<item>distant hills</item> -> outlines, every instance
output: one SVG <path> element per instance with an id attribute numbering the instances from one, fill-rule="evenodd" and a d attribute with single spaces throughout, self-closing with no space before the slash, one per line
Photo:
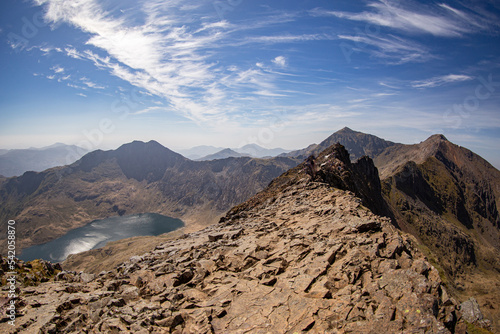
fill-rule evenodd
<path id="1" fill-rule="evenodd" d="M 61 166 L 71 164 L 90 151 L 75 145 L 68 145 L 61 143 L 57 143 L 52 145 L 40 148 L 16 149 L 9 150 L 5 149 L 0 149 L 0 176 L 9 177 L 22 175 L 25 171 L 31 171 L 40 172 L 53 167 Z M 274 157 L 289 151 L 280 148 L 272 149 L 267 149 L 255 144 L 249 144 L 239 148 L 234 149 L 210 146 L 197 146 L 190 149 L 179 150 L 179 153 L 191 160 L 200 160 L 198 161 L 223 159 L 231 157 L 242 157 L 246 156 L 255 158 Z"/>
<path id="2" fill-rule="evenodd" d="M 239 153 L 231 149 L 227 148 L 212 154 L 208 155 L 199 159 L 196 160 L 201 161 L 206 161 L 213 160 L 224 159 L 232 157 L 239 157 L 250 156 L 248 155 Z"/>
<path id="3" fill-rule="evenodd" d="M 89 151 L 85 149 L 74 145 L 66 145 L 61 143 L 57 143 L 53 145 L 41 148 L 18 149 L 8 150 L 0 150 L 0 174 L 6 177 L 19 176 L 28 171 L 34 171 L 38 172 L 57 166 L 69 164 L 75 162 Z"/>
<path id="4" fill-rule="evenodd" d="M 192 148 L 186 149 L 180 149 L 176 151 L 181 154 L 187 158 L 193 160 L 197 160 L 204 157 L 221 151 L 225 149 L 223 147 L 219 147 L 204 145 L 200 145 L 202 146 L 196 146 Z"/>
<path id="5" fill-rule="evenodd" d="M 190 149 L 178 150 L 181 154 L 190 159 L 200 161 L 207 160 L 224 159 L 230 157 L 238 157 L 247 156 L 256 158 L 274 157 L 289 151 L 280 148 L 270 149 L 264 148 L 256 144 L 248 144 L 239 148 L 226 148 L 210 146 L 197 146 Z"/>

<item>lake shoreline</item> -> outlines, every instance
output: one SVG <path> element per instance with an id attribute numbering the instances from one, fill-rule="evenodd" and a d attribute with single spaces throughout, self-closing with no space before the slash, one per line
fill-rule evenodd
<path id="1" fill-rule="evenodd" d="M 95 220 L 81 227 L 69 231 L 64 235 L 58 238 L 43 244 L 33 246 L 23 249 L 19 257 L 22 261 L 29 261 L 40 258 L 52 262 L 63 262 L 68 256 L 103 247 L 110 242 L 140 236 L 156 236 L 177 230 L 186 226 L 182 220 L 163 215 L 156 213 L 139 213 L 122 216 L 114 216 L 102 219 Z"/>

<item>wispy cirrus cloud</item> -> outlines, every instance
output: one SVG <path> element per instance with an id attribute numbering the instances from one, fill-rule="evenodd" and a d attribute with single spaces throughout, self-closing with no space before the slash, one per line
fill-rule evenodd
<path id="1" fill-rule="evenodd" d="M 80 78 L 80 80 L 83 84 L 90 88 L 97 89 L 105 89 L 106 87 L 100 85 L 93 82 L 87 78 L 85 77 Z"/>
<path id="2" fill-rule="evenodd" d="M 167 108 L 160 106 L 152 106 L 154 107 L 150 107 L 134 112 L 130 112 L 131 115 L 139 115 L 148 113 L 159 112 L 166 112 L 167 110 Z"/>
<path id="3" fill-rule="evenodd" d="M 372 35 L 346 35 L 339 35 L 338 38 L 352 42 L 354 44 L 345 46 L 351 48 L 355 51 L 368 53 L 376 57 L 385 59 L 394 64 L 401 64 L 411 62 L 425 62 L 433 57 L 427 47 L 424 46 L 416 42 L 391 35 L 384 36 Z"/>
<path id="4" fill-rule="evenodd" d="M 426 34 L 443 37 L 459 37 L 465 34 L 472 33 L 492 27 L 498 27 L 498 17 L 496 20 L 474 12 L 457 9 L 447 4 L 429 5 L 425 6 L 410 2 L 403 2 L 391 0 L 381 0 L 368 3 L 369 10 L 357 13 L 351 12 L 324 10 L 319 8 L 309 12 L 313 15 L 320 16 L 334 16 L 338 18 L 365 22 L 376 25 L 395 29 L 411 33 Z"/>
<path id="5" fill-rule="evenodd" d="M 297 34 L 299 35 L 285 34 L 287 35 L 259 36 L 251 36 L 242 41 L 235 43 L 239 45 L 255 43 L 269 44 L 290 43 L 309 41 L 332 40 L 336 37 L 325 34 Z"/>
<path id="6" fill-rule="evenodd" d="M 455 74 L 448 74 L 450 75 L 439 76 L 424 80 L 414 81 L 411 83 L 412 87 L 417 88 L 430 88 L 452 83 L 467 81 L 475 79 L 472 77 L 467 75 Z"/>
<path id="7" fill-rule="evenodd" d="M 226 113 L 235 109 L 234 101 L 241 96 L 240 91 L 257 96 L 277 97 L 282 95 L 276 92 L 273 80 L 277 74 L 257 68 L 238 68 L 234 71 L 230 71 L 216 60 L 217 49 L 234 43 L 228 36 L 236 31 L 256 29 L 269 25 L 280 24 L 278 19 L 293 20 L 294 15 L 285 13 L 264 18 L 258 22 L 235 26 L 217 18 L 207 16 L 198 8 L 211 5 L 210 1 L 188 3 L 176 0 L 164 1 L 153 0 L 134 4 L 130 10 L 120 6 L 120 15 L 114 15 L 115 9 L 105 8 L 106 2 L 95 0 L 58 1 L 54 0 L 35 0 L 40 5 L 44 5 L 46 10 L 45 18 L 54 24 L 66 23 L 89 34 L 85 49 L 69 46 L 62 51 L 68 56 L 75 59 L 92 61 L 97 68 L 106 70 L 113 75 L 151 93 L 166 99 L 171 109 L 197 122 L 215 121 L 226 118 Z M 266 43 L 279 43 L 283 38 L 289 41 L 300 41 L 317 38 L 313 36 L 303 36 L 299 38 L 289 36 L 259 41 Z M 103 86 L 87 81 L 81 81 L 90 88 L 103 88 Z M 287 61 L 283 58 L 276 58 L 275 63 L 283 68 Z M 258 43 L 258 38 L 246 43 Z"/>
<path id="8" fill-rule="evenodd" d="M 53 73 L 60 73 L 64 72 L 64 68 L 61 66 L 58 65 L 54 66 L 50 69 L 53 71 L 55 72 Z"/>

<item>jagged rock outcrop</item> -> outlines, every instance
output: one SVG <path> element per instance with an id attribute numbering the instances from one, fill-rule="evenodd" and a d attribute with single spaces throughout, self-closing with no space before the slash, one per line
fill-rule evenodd
<path id="1" fill-rule="evenodd" d="M 377 214 L 388 214 L 386 206 L 381 195 L 381 183 L 379 178 L 377 169 L 371 159 L 365 156 L 352 163 L 349 157 L 349 154 L 344 146 L 337 143 L 322 151 L 317 157 L 311 156 L 307 161 L 288 171 L 278 178 L 272 181 L 269 188 L 265 191 L 258 194 L 251 199 L 241 205 L 234 207 L 230 212 L 244 208 L 247 208 L 256 202 L 262 201 L 262 196 L 266 196 L 270 192 L 279 192 L 284 190 L 298 181 L 307 174 L 311 177 L 313 181 L 325 183 L 333 187 L 343 190 L 348 190 L 352 192 L 362 200 L 364 205 Z M 311 175 L 311 162 L 314 166 L 314 171 Z M 313 162 L 309 161 L 312 157 Z"/>
<path id="2" fill-rule="evenodd" d="M 323 179 L 313 180 L 305 173 L 303 164 L 274 180 L 269 187 L 245 203 L 232 209 L 218 224 L 159 245 L 151 252 L 132 258 L 111 271 L 90 277 L 80 273 L 62 272 L 52 281 L 21 289 L 20 307 L 15 326 L 25 332 L 55 333 L 88 333 L 103 332 L 114 333 L 427 333 L 465 333 L 466 328 L 455 300 L 449 297 L 437 271 L 420 252 L 413 238 L 398 232 L 388 219 L 373 214 L 353 192 L 333 187 L 327 180 L 347 182 L 338 169 L 324 168 L 329 163 L 336 164 L 335 155 L 323 167 Z M 8 333 L 14 331 L 5 323 L 0 323 L 0 331 Z M 330 152 L 342 155 L 342 147 L 336 147 Z M 354 168 L 343 172 L 356 173 Z M 329 152 L 317 157 L 322 160 Z"/>

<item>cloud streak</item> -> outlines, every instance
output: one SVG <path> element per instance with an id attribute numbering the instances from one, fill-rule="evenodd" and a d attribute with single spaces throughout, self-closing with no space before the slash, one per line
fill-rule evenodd
<path id="1" fill-rule="evenodd" d="M 424 80 L 417 81 L 413 81 L 411 85 L 414 88 L 430 88 L 440 86 L 447 84 L 466 81 L 473 80 L 474 78 L 470 76 L 466 75 L 452 74 L 448 74 L 450 75 L 439 76 Z"/>
<path id="2" fill-rule="evenodd" d="M 346 48 L 352 48 L 353 51 L 363 52 L 368 53 L 378 58 L 386 59 L 393 64 L 401 64 L 411 62 L 425 62 L 433 57 L 429 52 L 428 48 L 415 42 L 395 36 L 389 35 L 384 37 L 376 35 L 349 35 L 339 35 L 338 38 L 342 40 L 346 40 L 351 42 L 354 44 L 340 45 Z M 345 52 L 350 52 L 350 50 L 345 50 Z"/>
<path id="3" fill-rule="evenodd" d="M 415 34 L 428 34 L 441 37 L 459 37 L 492 27 L 498 27 L 498 23 L 490 18 L 468 11 L 460 10 L 446 4 L 441 4 L 437 6 L 426 6 L 409 2 L 402 2 L 391 0 L 380 0 L 368 3 L 369 10 L 358 13 L 317 9 L 311 11 L 311 14 L 317 16 L 332 16 L 344 19 L 363 22 Z"/>

